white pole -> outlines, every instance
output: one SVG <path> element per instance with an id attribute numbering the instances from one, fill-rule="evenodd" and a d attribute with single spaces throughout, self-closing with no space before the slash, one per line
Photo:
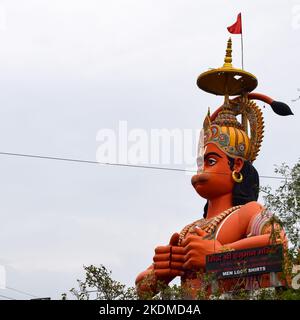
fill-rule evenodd
<path id="1" fill-rule="evenodd" d="M 244 58 L 243 55 L 244 57 L 243 48 L 243 33 L 241 33 L 241 46 L 242 60 L 242 69 L 244 69 Z"/>

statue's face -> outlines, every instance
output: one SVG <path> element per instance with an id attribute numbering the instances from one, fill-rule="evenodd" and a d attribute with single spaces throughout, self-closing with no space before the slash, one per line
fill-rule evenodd
<path id="1" fill-rule="evenodd" d="M 197 175 L 192 176 L 192 184 L 195 189 L 200 196 L 209 200 L 232 192 L 234 186 L 234 182 L 232 178 L 232 172 L 229 164 L 229 160 L 226 154 L 218 148 L 215 144 L 208 143 L 204 150 L 204 158 L 201 166 L 198 170 Z"/>

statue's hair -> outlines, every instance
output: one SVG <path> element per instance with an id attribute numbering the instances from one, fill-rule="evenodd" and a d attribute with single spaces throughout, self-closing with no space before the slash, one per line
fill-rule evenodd
<path id="1" fill-rule="evenodd" d="M 243 176 L 243 180 L 240 184 L 235 182 L 233 189 L 233 197 L 232 206 L 243 205 L 249 202 L 253 201 L 257 201 L 259 194 L 259 176 L 257 171 L 250 161 L 245 161 L 241 171 L 241 173 Z M 234 159 L 228 156 L 227 156 L 229 161 L 228 163 L 231 170 L 233 171 L 234 165 Z M 203 217 L 206 218 L 207 214 L 208 206 L 208 201 L 204 208 L 204 213 Z"/>

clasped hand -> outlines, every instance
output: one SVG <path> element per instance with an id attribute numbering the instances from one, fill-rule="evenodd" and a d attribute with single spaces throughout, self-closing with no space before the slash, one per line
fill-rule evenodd
<path id="1" fill-rule="evenodd" d="M 179 234 L 177 233 L 173 234 L 171 238 L 168 246 L 160 246 L 155 249 L 155 254 L 153 259 L 154 263 L 154 271 L 156 276 L 160 279 L 170 281 L 177 276 L 183 276 L 186 270 L 192 270 L 199 271 L 200 269 L 205 267 L 206 259 L 207 255 L 219 252 L 219 251 L 222 246 L 218 240 L 208 240 L 203 238 L 209 234 L 197 227 L 195 227 L 194 232 L 196 234 L 189 234 L 182 242 L 180 246 L 178 246 Z"/>

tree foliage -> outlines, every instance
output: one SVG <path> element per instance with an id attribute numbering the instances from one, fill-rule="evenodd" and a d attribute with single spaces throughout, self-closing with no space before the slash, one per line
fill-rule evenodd
<path id="1" fill-rule="evenodd" d="M 291 251 L 294 257 L 298 255 L 300 244 L 300 169 L 300 160 L 292 167 L 290 167 L 286 164 L 282 164 L 280 167 L 276 167 L 275 172 L 276 173 L 283 177 L 283 180 L 277 189 L 273 190 L 269 186 L 261 188 L 265 195 L 264 198 L 265 204 L 270 210 L 278 216 L 283 226 L 288 237 Z"/>
<path id="2" fill-rule="evenodd" d="M 111 279 L 112 272 L 107 269 L 104 265 L 100 265 L 99 267 L 92 265 L 88 266 L 84 266 L 85 274 L 85 281 L 77 280 L 78 285 L 79 289 L 72 288 L 70 291 L 76 299 L 81 300 L 131 300 L 137 298 L 135 288 L 128 288 L 123 284 L 118 281 Z M 67 298 L 67 295 L 65 292 L 62 296 L 63 300 Z"/>

